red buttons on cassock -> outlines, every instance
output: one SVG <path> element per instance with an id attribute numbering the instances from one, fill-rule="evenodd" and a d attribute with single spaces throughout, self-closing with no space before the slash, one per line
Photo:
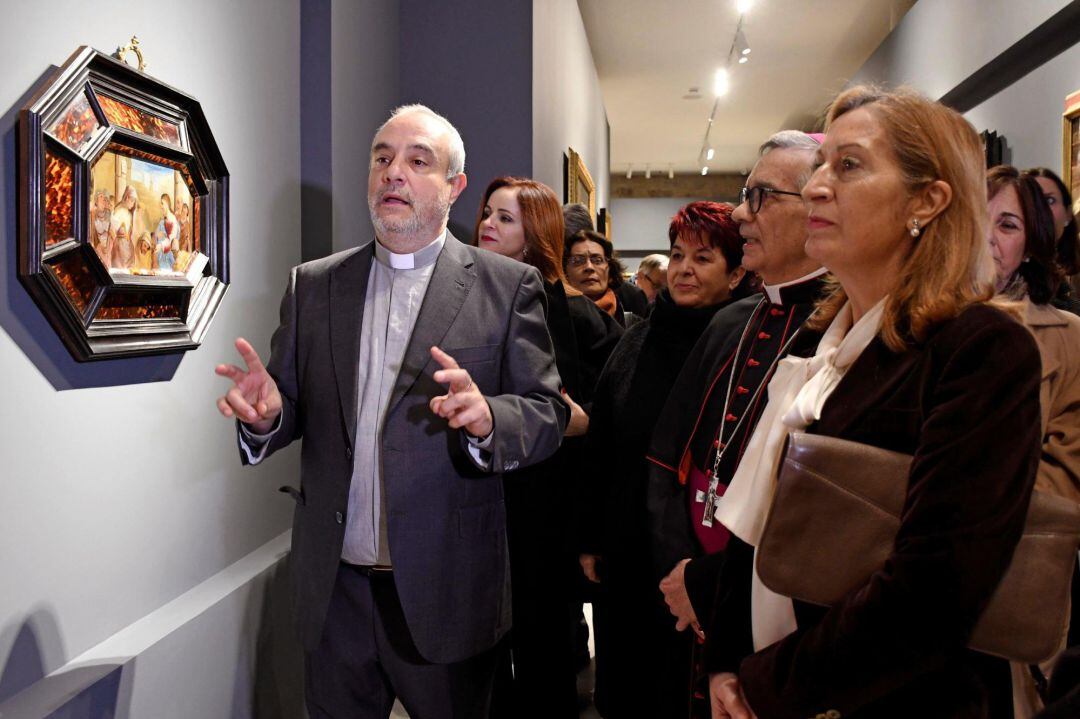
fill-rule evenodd
<path id="1" fill-rule="evenodd" d="M 725 417 L 725 420 L 730 422 L 731 421 L 735 421 L 738 419 L 737 416 L 732 413 L 728 413 Z"/>
<path id="2" fill-rule="evenodd" d="M 758 333 L 758 339 L 765 340 L 771 339 L 771 335 L 763 331 Z"/>
<path id="3" fill-rule="evenodd" d="M 777 308 L 770 308 L 770 314 L 775 317 L 776 316 L 783 316 L 785 313 L 783 309 Z"/>
<path id="4" fill-rule="evenodd" d="M 757 361 L 751 358 L 747 360 L 747 365 L 751 367 L 756 367 L 760 365 L 760 362 Z"/>
<path id="5" fill-rule="evenodd" d="M 744 395 L 749 393 L 749 390 L 747 388 L 740 386 L 739 385 L 736 389 L 736 393 L 740 395 Z"/>

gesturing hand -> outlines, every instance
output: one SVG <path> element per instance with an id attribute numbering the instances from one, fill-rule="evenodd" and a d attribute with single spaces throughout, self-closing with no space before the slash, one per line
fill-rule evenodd
<path id="1" fill-rule="evenodd" d="M 702 631 L 686 589 L 684 574 L 686 564 L 691 560 L 683 559 L 675 567 L 660 583 L 659 587 L 663 594 L 670 611 L 677 618 L 676 631 L 682 631 L 690 626 L 697 636 L 704 639 L 704 635 Z"/>
<path id="2" fill-rule="evenodd" d="M 232 379 L 234 386 L 223 396 L 218 398 L 217 406 L 222 415 L 228 418 L 236 417 L 249 425 L 257 434 L 265 434 L 271 429 L 282 408 L 281 397 L 275 382 L 266 370 L 257 353 L 247 341 L 240 337 L 235 341 L 235 346 L 246 366 L 246 371 L 232 364 L 219 364 L 215 369 L 216 374 Z"/>
<path id="3" fill-rule="evenodd" d="M 709 688 L 711 712 L 712 719 L 757 719 L 756 715 L 750 707 L 747 701 L 737 676 L 732 673 L 719 673 L 709 675 Z"/>
<path id="4" fill-rule="evenodd" d="M 449 420 L 449 426 L 454 429 L 463 428 L 470 434 L 478 438 L 486 438 L 493 430 L 493 421 L 489 405 L 466 370 L 459 368 L 454 358 L 434 345 L 430 350 L 432 357 L 444 368 L 435 372 L 433 376 L 435 381 L 448 386 L 448 393 L 434 398 L 430 402 L 429 406 L 436 415 Z"/>

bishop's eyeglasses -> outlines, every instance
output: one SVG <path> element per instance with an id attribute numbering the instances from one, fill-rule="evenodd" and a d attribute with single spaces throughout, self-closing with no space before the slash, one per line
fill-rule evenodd
<path id="1" fill-rule="evenodd" d="M 785 191 L 763 186 L 747 187 L 744 186 L 741 190 L 739 196 L 739 204 L 746 203 L 751 214 L 757 214 L 760 210 L 766 194 L 771 195 L 788 195 L 801 197 L 801 193 L 797 192 Z"/>

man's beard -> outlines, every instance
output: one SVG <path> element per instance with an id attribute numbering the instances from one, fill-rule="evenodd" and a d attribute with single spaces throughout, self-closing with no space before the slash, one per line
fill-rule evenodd
<path id="1" fill-rule="evenodd" d="M 449 198 L 436 197 L 429 203 L 414 202 L 409 205 L 412 212 L 408 217 L 400 219 L 383 219 L 377 214 L 377 209 L 385 193 L 380 193 L 377 197 L 368 199 L 370 218 L 377 235 L 413 236 L 417 235 L 432 224 L 438 225 L 448 217 L 450 205 Z"/>

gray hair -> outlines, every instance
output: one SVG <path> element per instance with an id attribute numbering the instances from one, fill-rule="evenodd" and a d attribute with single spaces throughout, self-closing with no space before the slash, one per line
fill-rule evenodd
<path id="1" fill-rule="evenodd" d="M 807 151 L 811 153 L 816 152 L 820 145 L 818 141 L 805 132 L 794 130 L 782 130 L 769 137 L 759 148 L 759 157 L 763 157 L 774 149 L 793 149 Z M 807 168 L 795 179 L 800 190 L 805 186 L 813 172 L 812 164 L 808 164 Z"/>
<path id="2" fill-rule="evenodd" d="M 647 274 L 657 270 L 666 272 L 669 260 L 668 256 L 661 254 L 652 254 L 643 258 L 639 264 L 639 270 L 643 270 Z"/>
<path id="3" fill-rule="evenodd" d="M 587 207 L 579 203 L 570 203 L 563 206 L 562 210 L 564 219 L 564 242 L 568 252 L 569 246 L 569 240 L 580 231 L 585 230 L 591 231 L 595 229 L 590 211 Z"/>
<path id="4" fill-rule="evenodd" d="M 459 132 L 448 119 L 426 106 L 418 103 L 399 106 L 393 110 L 390 116 L 376 131 L 376 136 L 383 130 L 390 121 L 400 116 L 411 114 L 423 114 L 442 124 L 449 134 L 449 159 L 446 179 L 449 180 L 465 171 L 465 152 L 463 140 Z"/>

